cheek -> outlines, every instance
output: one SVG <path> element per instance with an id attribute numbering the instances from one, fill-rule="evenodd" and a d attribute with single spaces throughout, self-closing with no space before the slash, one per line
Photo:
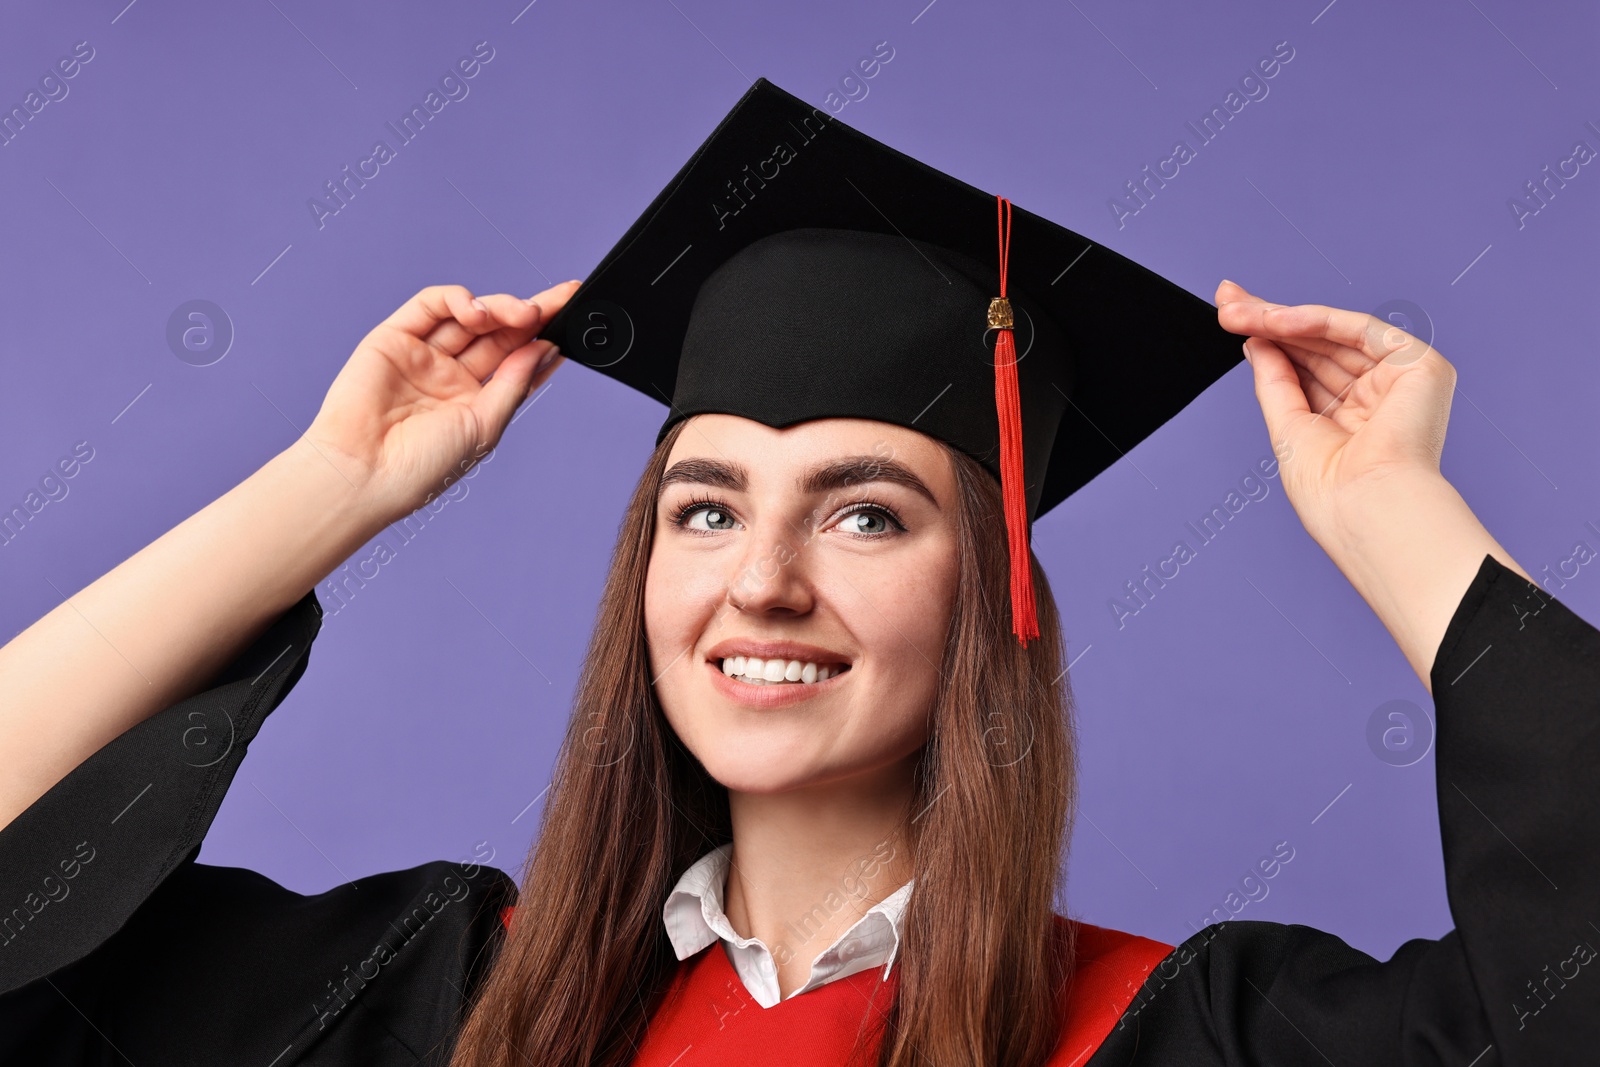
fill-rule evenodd
<path id="1" fill-rule="evenodd" d="M 644 602 L 644 616 L 646 636 L 652 662 L 652 677 L 656 676 L 683 645 L 688 627 L 688 612 L 684 599 L 674 593 L 681 588 L 680 581 L 682 576 L 658 554 L 653 556 L 647 569 Z"/>
<path id="2" fill-rule="evenodd" d="M 867 568 L 852 574 L 841 595 L 857 605 L 852 624 L 867 645 L 897 658 L 916 660 L 929 670 L 938 663 L 950 620 L 955 589 L 954 547 L 934 544 L 892 566 Z"/>
<path id="3" fill-rule="evenodd" d="M 841 581 L 829 590 L 834 606 L 872 662 L 873 702 L 882 714 L 920 722 L 935 693 L 951 617 L 956 583 L 954 546 L 936 543 L 889 566 L 853 567 L 846 581 Z"/>
<path id="4" fill-rule="evenodd" d="M 653 553 L 647 568 L 643 611 L 645 632 L 652 668 L 651 677 L 657 679 L 658 695 L 667 703 L 666 694 L 686 682 L 689 667 L 698 667 L 698 662 L 684 652 L 716 629 L 721 589 L 713 568 L 689 555 L 668 550 Z"/>
<path id="5" fill-rule="evenodd" d="M 843 585 L 838 604 L 872 663 L 861 679 L 868 683 L 856 692 L 847 722 L 842 723 L 837 752 L 852 762 L 880 763 L 905 757 L 920 748 L 927 740 L 933 703 L 936 698 L 955 589 L 953 561 L 947 565 L 942 551 L 931 551 L 905 561 L 903 566 L 851 574 L 851 585 Z"/>
<path id="6" fill-rule="evenodd" d="M 684 646 L 687 639 L 686 611 L 682 600 L 670 594 L 675 587 L 672 569 L 661 564 L 658 556 L 652 556 L 646 575 L 644 603 L 644 625 L 649 663 L 649 672 L 656 700 L 672 729 L 682 738 L 684 727 L 675 712 L 684 702 L 675 698 L 675 691 L 681 684 L 683 662 L 674 663 L 673 659 Z M 685 655 L 682 660 L 693 658 Z"/>

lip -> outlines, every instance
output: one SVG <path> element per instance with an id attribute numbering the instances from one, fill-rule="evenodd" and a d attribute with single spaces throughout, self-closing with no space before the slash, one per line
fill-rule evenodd
<path id="1" fill-rule="evenodd" d="M 711 673 L 713 686 L 722 694 L 734 702 L 748 707 L 764 709 L 786 707 L 827 692 L 852 672 L 847 670 L 819 682 L 759 685 L 740 682 L 724 674 L 719 664 L 708 659 L 703 665 Z"/>
<path id="2" fill-rule="evenodd" d="M 736 638 L 720 642 L 707 651 L 706 658 L 711 661 L 740 656 L 816 662 L 820 665 L 849 664 L 849 658 L 829 649 L 798 642 L 770 640 L 742 639 Z"/>

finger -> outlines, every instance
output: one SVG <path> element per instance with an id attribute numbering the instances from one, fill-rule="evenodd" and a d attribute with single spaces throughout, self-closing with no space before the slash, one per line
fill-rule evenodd
<path id="1" fill-rule="evenodd" d="M 549 363 L 541 367 L 537 366 L 533 377 L 526 388 L 524 399 L 543 388 L 545 384 L 566 361 L 566 357 L 557 346 L 554 350 L 554 356 Z"/>
<path id="2" fill-rule="evenodd" d="M 1274 336 L 1273 341 L 1290 353 L 1299 352 L 1318 355 L 1330 359 L 1344 372 L 1354 376 L 1359 376 L 1378 366 L 1379 361 L 1374 360 L 1363 352 L 1345 345 L 1319 338 L 1303 338 L 1289 339 Z"/>
<path id="3" fill-rule="evenodd" d="M 1245 343 L 1252 368 L 1256 395 L 1262 409 L 1269 435 L 1274 442 L 1283 441 L 1287 426 L 1310 413 L 1309 404 L 1294 364 L 1278 346 L 1261 338 L 1251 338 Z"/>
<path id="4" fill-rule="evenodd" d="M 1411 362 L 1420 357 L 1429 346 L 1397 326 L 1370 314 L 1311 304 L 1265 310 L 1260 313 L 1264 333 L 1275 338 L 1317 340 L 1325 340 L 1357 350 L 1374 361 Z"/>
<path id="5" fill-rule="evenodd" d="M 1269 307 L 1277 307 L 1283 305 L 1274 304 L 1249 292 L 1243 286 L 1225 278 L 1218 286 L 1215 295 L 1215 301 L 1219 307 L 1224 303 L 1244 300 L 1262 303 Z"/>
<path id="6" fill-rule="evenodd" d="M 1267 325 L 1266 314 L 1285 307 L 1246 294 L 1218 305 L 1218 322 L 1225 329 L 1238 334 L 1263 336 L 1276 332 Z"/>
<path id="7" fill-rule="evenodd" d="M 1239 327 L 1229 331 L 1244 334 L 1251 334 L 1251 327 L 1260 328 L 1264 321 L 1259 313 L 1288 306 L 1267 301 L 1250 293 L 1237 283 L 1225 279 L 1218 287 L 1216 294 L 1219 311 L 1219 325 Z M 1357 375 L 1375 365 L 1376 361 L 1358 349 L 1326 339 L 1302 337 L 1295 346 L 1278 336 L 1274 342 L 1292 355 L 1297 351 L 1319 353 L 1335 360 L 1344 372 Z M 1223 304 L 1242 303 L 1245 307 L 1224 310 Z"/>
<path id="8" fill-rule="evenodd" d="M 1276 346 L 1287 355 L 1300 374 L 1303 385 L 1314 386 L 1329 397 L 1343 395 L 1351 388 L 1360 375 L 1375 364 L 1368 361 L 1353 374 L 1341 361 L 1322 352 L 1286 341 L 1275 341 Z M 1308 393 L 1307 397 L 1314 410 L 1318 409 L 1318 398 Z M 1265 338 L 1258 338 L 1265 343 L 1270 340 Z"/>
<path id="9" fill-rule="evenodd" d="M 486 377 L 503 356 L 528 342 L 542 323 L 542 314 L 540 308 L 510 294 L 493 294 L 478 298 L 491 314 L 493 328 L 486 332 L 473 329 L 454 319 L 441 323 L 428 335 L 427 342 L 444 355 L 458 358 L 480 380 Z"/>
<path id="10" fill-rule="evenodd" d="M 1268 341 L 1261 338 L 1251 338 L 1250 342 L 1252 352 L 1261 351 L 1264 346 L 1272 346 L 1288 355 L 1308 409 L 1314 415 L 1330 418 L 1348 397 L 1356 379 L 1351 379 L 1341 386 L 1336 387 L 1319 378 L 1315 373 L 1297 359 L 1286 343 Z"/>
<path id="11" fill-rule="evenodd" d="M 487 369 L 477 376 L 480 380 L 488 374 L 503 355 L 519 347 L 538 334 L 565 304 L 582 282 L 574 280 L 551 287 L 524 300 L 504 294 L 482 298 L 494 313 L 511 328 L 496 340 L 497 348 L 485 348 L 474 356 L 474 364 L 488 364 Z M 477 335 L 456 321 L 441 324 L 429 339 L 430 343 L 450 356 L 463 356 L 472 345 L 480 342 Z M 527 311 L 533 313 L 533 319 L 523 326 Z"/>
<path id="12" fill-rule="evenodd" d="M 582 284 L 582 280 L 571 280 L 546 289 L 528 298 L 530 303 L 536 303 L 542 310 L 544 322 L 548 323 L 565 305 Z"/>
<path id="13" fill-rule="evenodd" d="M 383 325 L 394 327 L 425 341 L 430 332 L 442 322 L 453 319 L 465 323 L 479 325 L 481 332 L 494 328 L 492 316 L 487 309 L 474 306 L 472 292 L 461 285 L 426 286 L 383 321 Z"/>
<path id="14" fill-rule="evenodd" d="M 1276 341 L 1288 341 L 1309 350 L 1318 352 L 1335 360 L 1342 369 L 1351 374 L 1359 374 L 1375 365 L 1378 360 L 1362 347 L 1353 346 L 1343 341 L 1322 336 L 1302 323 L 1294 330 L 1285 330 L 1283 318 L 1285 312 L 1314 306 L 1301 305 L 1294 308 L 1254 301 L 1241 300 L 1226 303 L 1218 308 L 1218 323 L 1231 332 L 1252 336 L 1261 336 Z M 1347 312 L 1351 316 L 1359 313 Z"/>
<path id="15" fill-rule="evenodd" d="M 1331 417 L 1338 408 L 1348 397 L 1353 384 L 1336 392 L 1319 380 L 1303 367 L 1297 364 L 1296 369 L 1300 385 L 1310 411 L 1315 415 Z"/>
<path id="16" fill-rule="evenodd" d="M 506 356 L 494 374 L 473 399 L 470 405 L 482 424 L 489 429 L 491 439 L 497 442 L 519 406 L 536 387 L 547 379 L 564 360 L 552 342 L 541 338 L 519 348 Z M 538 364 L 547 352 L 557 353 L 551 362 L 541 369 Z"/>

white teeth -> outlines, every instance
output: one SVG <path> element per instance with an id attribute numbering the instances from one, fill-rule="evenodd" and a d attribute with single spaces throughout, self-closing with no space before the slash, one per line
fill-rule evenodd
<path id="1" fill-rule="evenodd" d="M 822 681 L 840 672 L 843 668 L 832 668 L 807 661 L 734 656 L 720 660 L 720 668 L 724 674 L 749 684 L 783 684 L 794 683 L 811 684 Z"/>

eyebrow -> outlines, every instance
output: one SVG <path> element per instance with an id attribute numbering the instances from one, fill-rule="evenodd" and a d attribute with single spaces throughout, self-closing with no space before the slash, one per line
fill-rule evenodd
<path id="1" fill-rule="evenodd" d="M 901 485 L 918 493 L 938 508 L 938 501 L 920 478 L 902 463 L 876 456 L 850 456 L 816 465 L 804 471 L 796 482 L 802 491 L 811 495 L 874 481 L 884 481 Z M 746 492 L 749 482 L 747 469 L 739 463 L 705 458 L 689 458 L 678 462 L 662 475 L 657 496 L 658 500 L 671 484 L 694 484 L 714 486 L 732 492 Z"/>

